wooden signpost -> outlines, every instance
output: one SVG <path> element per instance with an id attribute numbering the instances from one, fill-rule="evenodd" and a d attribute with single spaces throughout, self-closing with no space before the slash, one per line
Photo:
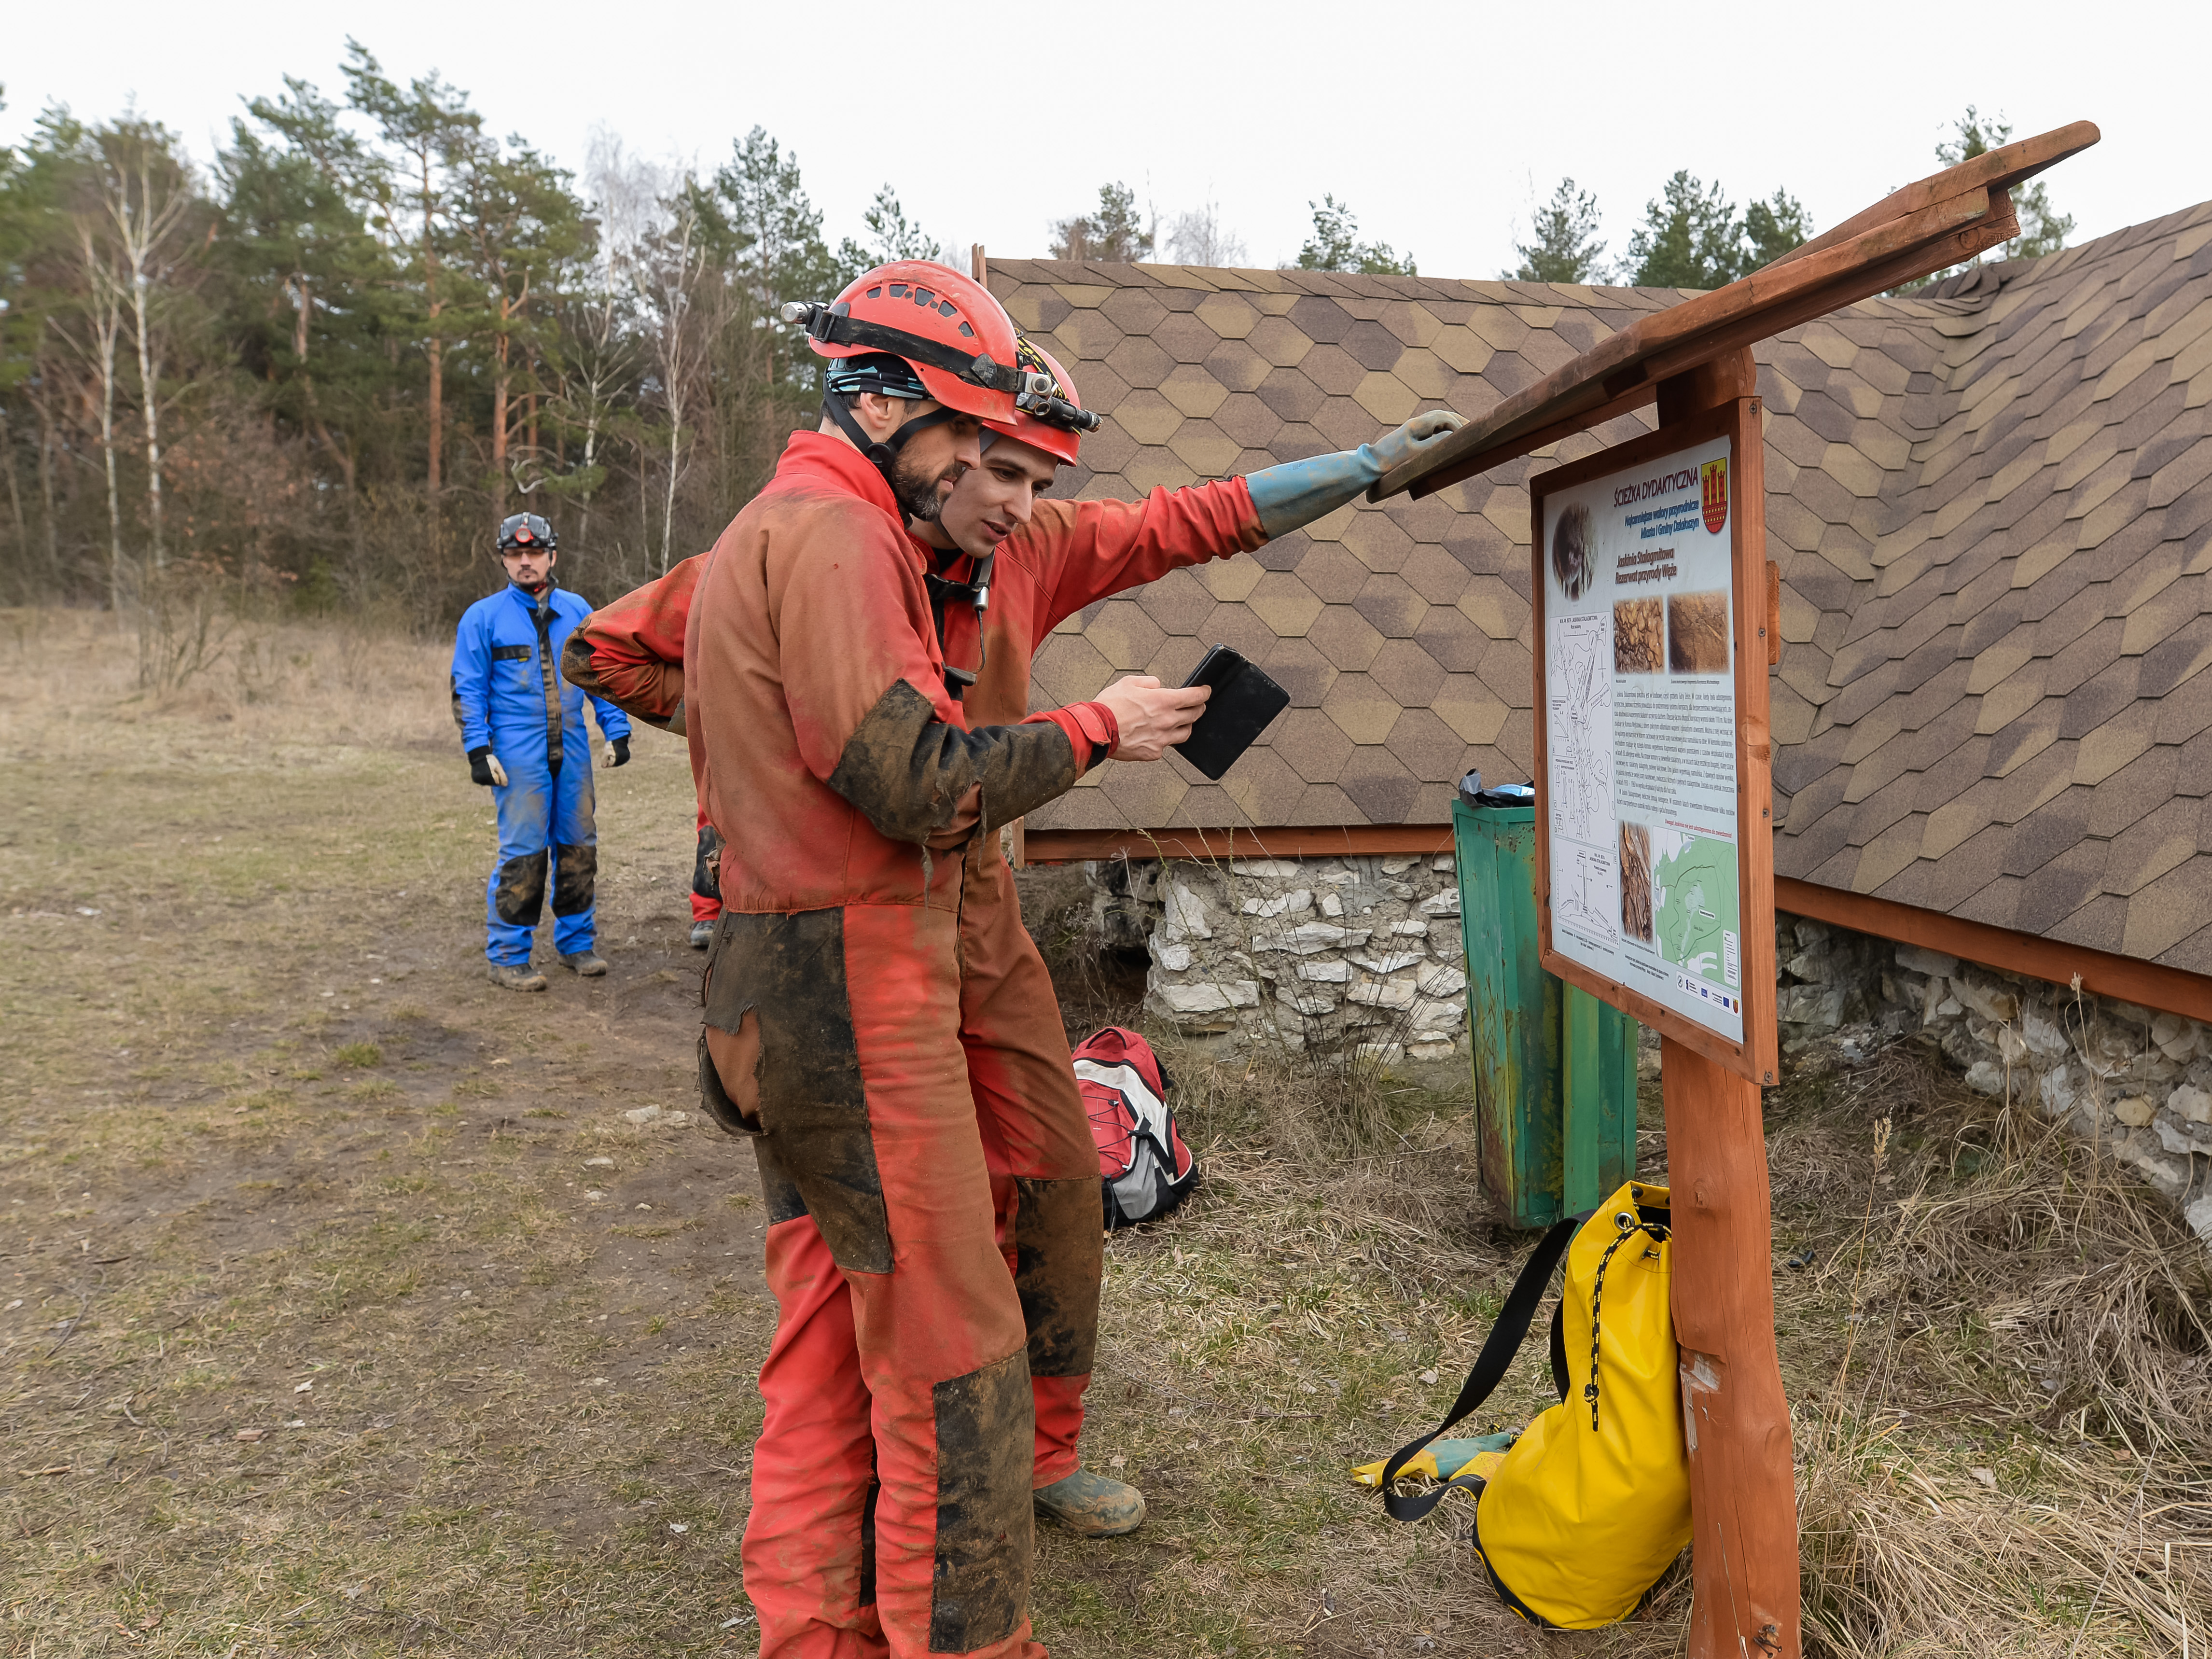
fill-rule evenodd
<path id="1" fill-rule="evenodd" d="M 1775 921 L 1767 670 L 1778 647 L 1773 578 L 1765 556 L 1762 416 L 1751 348 L 1754 341 L 1978 254 L 2019 234 L 2008 188 L 2098 140 L 2094 126 L 2081 123 L 1997 149 L 1905 188 L 1747 278 L 1649 316 L 1476 419 L 1429 454 L 1381 480 L 1371 496 L 1429 494 L 1656 400 L 1657 430 L 1531 479 L 1539 918 L 1545 968 L 1660 1032 L 1674 1234 L 1673 1304 L 1692 1491 L 1693 1580 L 1690 1655 L 1795 1659 L 1801 1650 L 1796 1513 L 1790 1419 L 1774 1344 L 1770 1193 L 1759 1090 L 1776 1082 Z"/>

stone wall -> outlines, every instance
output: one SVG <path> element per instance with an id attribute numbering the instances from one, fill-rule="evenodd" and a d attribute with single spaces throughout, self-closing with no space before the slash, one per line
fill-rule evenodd
<path id="1" fill-rule="evenodd" d="M 1439 1060 L 1466 1054 L 1465 975 L 1458 891 L 1450 854 L 1329 859 L 1115 862 L 1088 866 L 1102 932 L 1109 944 L 1145 945 L 1152 957 L 1147 1007 L 1188 1036 L 1292 1048 L 1359 1045 L 1381 1057 Z"/>
<path id="2" fill-rule="evenodd" d="M 1967 1085 L 1988 1095 L 2008 1093 L 2099 1146 L 2180 1206 L 2194 1231 L 2212 1243 L 2212 1030 L 2200 1022 L 1786 915 L 1778 921 L 1778 1015 L 1784 1054 L 1799 1054 L 1815 1042 L 1835 1042 L 1849 1054 L 1911 1036 L 1933 1044 L 1964 1072 Z"/>
<path id="3" fill-rule="evenodd" d="M 1386 1059 L 1444 1060 L 1468 1054 L 1463 945 L 1452 858 L 1440 856 L 1115 862 L 1086 866 L 1101 931 L 1109 944 L 1150 952 L 1148 1010 L 1189 1036 L 1296 1048 L 1357 1044 Z M 2181 1206 L 2193 1229 L 2212 1243 L 2212 1029 L 2199 1022 L 1785 915 L 1778 920 L 1778 1016 L 1785 1056 L 1830 1042 L 1850 1058 L 1908 1036 L 1937 1047 L 1982 1093 L 2009 1093 L 2100 1146 Z"/>

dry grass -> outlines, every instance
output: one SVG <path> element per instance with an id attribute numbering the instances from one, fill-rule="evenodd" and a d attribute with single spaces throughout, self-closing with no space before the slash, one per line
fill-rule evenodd
<path id="1" fill-rule="evenodd" d="M 1837 1656 L 2201 1652 L 2212 1617 L 2212 1272 L 2171 1207 L 2018 1106 L 1981 1100 L 1911 1054 L 1894 1051 L 1836 1085 L 1827 1111 L 1863 1122 L 1872 1109 L 1887 1108 L 1866 1156 L 1821 1172 L 1866 1194 L 1866 1221 L 1805 1276 L 1808 1291 L 1848 1304 L 1850 1338 L 1822 1395 L 1800 1395 L 1801 1498 L 1809 1611 L 1819 1642 Z"/>
<path id="2" fill-rule="evenodd" d="M 0 1654 L 743 1654 L 753 1645 L 735 1565 L 766 1335 L 757 1188 L 744 1149 L 702 1128 L 638 1129 L 625 1108 L 688 1105 L 697 958 L 682 946 L 692 819 L 681 746 L 653 732 L 601 788 L 602 936 L 613 975 L 519 999 L 481 980 L 481 891 L 491 842 L 444 710 L 445 648 L 301 629 L 248 630 L 178 694 L 140 694 L 134 643 L 92 618 L 0 617 L 0 741 L 14 791 L 0 830 L 0 1014 L 9 1030 L 0 1152 Z M 1854 1073 L 1803 1078 L 1771 1101 L 1779 1340 L 1798 1424 L 1810 1648 L 1820 1655 L 2179 1655 L 2212 1626 L 2202 1254 L 2157 1200 L 1903 1054 Z M 1580 1637 L 1521 1627 L 1480 1587 L 1459 1500 L 1415 1528 L 1395 1527 L 1346 1470 L 1428 1428 L 1448 1404 L 1526 1248 L 1481 1198 L 1465 1099 L 1382 1078 L 1358 1151 L 1309 1077 L 1164 1048 L 1206 1179 L 1176 1218 L 1114 1238 L 1085 1459 L 1140 1481 L 1153 1505 L 1142 1532 L 1100 1545 L 1043 1534 L 1036 1609 L 1040 1635 L 1064 1655 L 1670 1655 L 1681 1650 L 1688 1582 L 1673 1579 L 1638 1621 Z M 1477 1426 L 1520 1423 L 1547 1402 L 1549 1376 L 1534 1344 Z M 1133 1018 L 1136 980 L 1091 965 L 1079 1021 Z M 1664 1171 L 1656 1101 L 1646 1100 L 1645 1173 Z M 1040 914 L 1080 902 L 1064 874 Z"/>

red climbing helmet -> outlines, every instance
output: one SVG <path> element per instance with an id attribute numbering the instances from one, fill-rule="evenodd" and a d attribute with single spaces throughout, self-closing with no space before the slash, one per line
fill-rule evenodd
<path id="1" fill-rule="evenodd" d="M 878 267 L 854 281 L 830 304 L 805 301 L 785 305 L 781 313 L 786 323 L 804 325 L 814 352 L 829 359 L 846 359 L 886 354 L 910 364 L 930 399 L 978 419 L 1004 421 L 1013 417 L 1015 393 L 1024 388 L 1014 325 L 1002 307 L 980 283 L 946 266 L 921 260 L 902 260 Z"/>
<path id="2" fill-rule="evenodd" d="M 1029 445 L 1069 465 L 1078 464 L 1080 434 L 1097 429 L 1103 422 L 1098 413 L 1083 409 L 1073 380 L 1056 359 L 1025 337 L 1018 341 L 1018 365 L 1024 373 L 1027 385 L 1015 394 L 1016 410 L 1011 421 L 986 420 L 988 429 Z"/>

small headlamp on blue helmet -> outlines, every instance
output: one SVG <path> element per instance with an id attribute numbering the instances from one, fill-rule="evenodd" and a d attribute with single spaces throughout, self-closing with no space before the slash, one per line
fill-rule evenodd
<path id="1" fill-rule="evenodd" d="M 509 516 L 500 525 L 496 545 L 501 554 L 539 550 L 557 550 L 557 538 L 548 520 L 540 515 L 524 513 Z"/>

